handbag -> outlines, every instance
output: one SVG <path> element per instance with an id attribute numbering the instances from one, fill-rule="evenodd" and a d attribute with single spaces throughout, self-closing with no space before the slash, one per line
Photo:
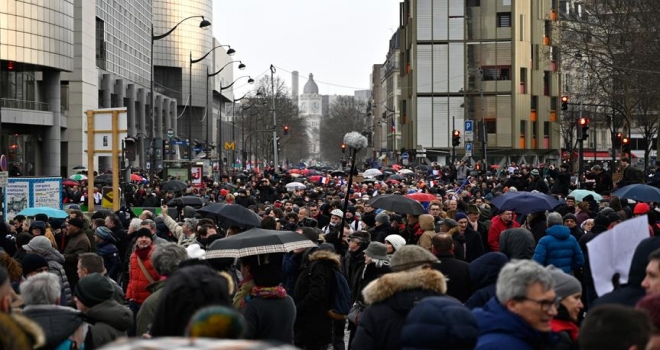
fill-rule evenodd
<path id="1" fill-rule="evenodd" d="M 357 325 L 362 312 L 363 312 L 366 307 L 366 305 L 359 301 L 356 301 L 352 306 L 347 317 L 347 319 L 355 325 Z"/>

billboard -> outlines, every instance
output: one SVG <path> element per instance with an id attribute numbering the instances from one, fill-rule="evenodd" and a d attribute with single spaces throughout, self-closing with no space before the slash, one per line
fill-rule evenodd
<path id="1" fill-rule="evenodd" d="M 7 220 L 11 220 L 22 210 L 26 208 L 37 207 L 49 207 L 57 209 L 62 209 L 62 179 L 59 177 L 49 177 L 47 178 L 9 178 L 8 183 L 5 189 L 3 217 Z"/>

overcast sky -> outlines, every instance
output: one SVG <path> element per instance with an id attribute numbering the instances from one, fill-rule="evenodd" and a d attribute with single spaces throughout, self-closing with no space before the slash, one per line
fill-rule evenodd
<path id="1" fill-rule="evenodd" d="M 222 44 L 229 44 L 236 50 L 235 59 L 243 61 L 247 66 L 243 73 L 251 76 L 257 80 L 260 74 L 269 74 L 270 63 L 277 67 L 277 74 L 291 87 L 291 71 L 297 70 L 300 74 L 299 89 L 303 89 L 309 74 L 313 73 L 321 94 L 353 95 L 354 90 L 369 89 L 369 79 L 373 64 L 384 64 L 390 39 L 398 26 L 399 0 L 214 0 L 213 33 Z M 250 89 L 238 81 L 235 94 L 240 95 Z"/>

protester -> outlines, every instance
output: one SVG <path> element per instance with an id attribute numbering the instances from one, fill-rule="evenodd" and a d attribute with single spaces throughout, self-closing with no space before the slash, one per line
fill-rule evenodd
<path id="1" fill-rule="evenodd" d="M 653 327 L 650 317 L 646 312 L 619 305 L 604 305 L 596 307 L 589 312 L 582 324 L 579 337 L 579 348 L 582 350 L 600 350 L 604 349 L 613 350 L 647 349 L 647 345 L 651 339 Z"/>
<path id="2" fill-rule="evenodd" d="M 584 265 L 584 256 L 575 237 L 571 235 L 570 231 L 567 227 L 562 225 L 562 217 L 557 213 L 550 213 L 547 217 L 547 235 L 540 240 L 536 247 L 533 259 L 538 263 L 544 266 L 552 265 L 568 273 L 580 268 Z"/>
<path id="3" fill-rule="evenodd" d="M 445 233 L 441 233 L 434 236 L 432 240 L 432 252 L 438 259 L 440 263 L 435 267 L 447 278 L 447 295 L 451 296 L 464 303 L 469 299 L 472 294 L 472 283 L 470 279 L 470 265 L 464 261 L 458 260 L 453 253 L 454 244 L 451 236 Z"/>
<path id="4" fill-rule="evenodd" d="M 577 345 L 579 329 L 578 323 L 583 306 L 581 299 L 582 295 L 582 287 L 579 281 L 574 277 L 551 265 L 548 269 L 552 274 L 555 284 L 555 291 L 557 298 L 560 302 L 558 309 L 558 314 L 551 321 L 552 330 L 559 334 L 559 341 L 552 349 L 577 349 Z"/>

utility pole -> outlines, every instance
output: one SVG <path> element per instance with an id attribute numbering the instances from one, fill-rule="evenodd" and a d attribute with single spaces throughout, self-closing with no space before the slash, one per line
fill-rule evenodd
<path id="1" fill-rule="evenodd" d="M 275 94 L 274 75 L 275 71 L 276 73 L 276 68 L 271 64 L 270 68 L 271 74 L 271 82 L 272 104 L 273 130 L 272 132 L 273 142 L 273 154 L 274 158 L 273 159 L 274 163 L 273 164 L 275 173 L 278 173 L 278 167 L 279 161 L 278 161 L 277 138 L 277 124 L 275 104 Z"/>

